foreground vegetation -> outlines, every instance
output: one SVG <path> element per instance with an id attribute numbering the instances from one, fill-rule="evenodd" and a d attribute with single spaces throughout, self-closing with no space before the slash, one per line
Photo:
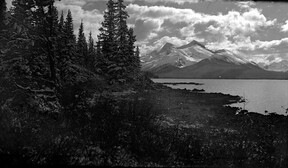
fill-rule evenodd
<path id="1" fill-rule="evenodd" d="M 287 167 L 288 160 L 287 151 L 287 117 L 274 114 L 266 116 L 254 113 L 241 112 L 236 115 L 237 108 L 228 107 L 223 105 L 239 101 L 241 97 L 228 95 L 201 93 L 197 91 L 175 90 L 152 82 L 147 75 L 140 71 L 139 50 L 135 50 L 133 30 L 128 28 L 126 22 L 127 14 L 122 0 L 116 2 L 109 0 L 107 5 L 108 9 L 105 15 L 98 41 L 95 48 L 91 34 L 87 45 L 83 31 L 83 24 L 80 26 L 78 40 L 74 37 L 73 30 L 72 16 L 69 11 L 64 22 L 63 13 L 59 19 L 52 0 L 37 0 L 33 1 L 25 0 L 13 1 L 14 7 L 9 13 L 3 7 L 6 1 L 1 1 L 0 26 L 0 131 L 0 164 L 5 166 L 18 165 L 82 165 L 105 166 L 159 166 L 224 167 Z"/>
<path id="2" fill-rule="evenodd" d="M 52 116 L 38 111 L 32 107 L 19 102 L 26 111 L 16 113 L 7 109 L 1 112 L 1 163 L 9 165 L 17 164 L 42 165 L 85 165 L 108 166 L 182 166 L 205 167 L 287 167 L 287 117 L 271 114 L 266 116 L 254 113 L 240 113 L 235 116 L 236 108 L 224 107 L 223 104 L 228 104 L 241 98 L 229 95 L 201 93 L 184 90 L 176 90 L 152 83 L 147 79 L 143 79 L 142 84 L 146 81 L 146 85 L 141 91 L 130 86 L 130 90 L 111 90 L 96 92 L 87 84 L 82 94 L 83 98 L 71 107 L 67 107 L 64 113 L 57 116 Z"/>

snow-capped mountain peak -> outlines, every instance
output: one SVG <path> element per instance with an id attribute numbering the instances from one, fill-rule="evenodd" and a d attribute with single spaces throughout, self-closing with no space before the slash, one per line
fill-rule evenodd
<path id="1" fill-rule="evenodd" d="M 169 52 L 176 47 L 174 45 L 170 43 L 166 43 L 166 44 L 162 46 L 158 52 L 159 53 L 165 52 Z"/>
<path id="2" fill-rule="evenodd" d="M 226 62 L 231 63 L 238 65 L 243 64 L 253 64 L 253 63 L 247 60 L 234 52 L 229 50 L 221 49 L 222 50 L 218 50 L 214 52 L 215 54 L 214 56 L 209 58 L 210 60 L 212 59 L 216 59 L 221 60 Z"/>
<path id="3" fill-rule="evenodd" d="M 149 70 L 169 64 L 175 66 L 179 68 L 184 68 L 184 67 L 192 65 L 204 59 L 211 57 L 214 53 L 210 50 L 209 50 L 202 44 L 194 40 L 190 43 L 186 45 L 180 46 L 182 47 L 177 47 L 173 44 L 169 43 L 164 44 L 161 48 L 157 49 L 146 55 L 141 58 L 143 60 L 142 67 L 143 70 Z"/>
<path id="4" fill-rule="evenodd" d="M 202 44 L 199 42 L 195 40 L 194 40 L 188 44 L 178 47 L 178 49 L 183 49 L 195 46 L 199 46 L 206 49 L 206 47 Z"/>
<path id="5" fill-rule="evenodd" d="M 269 64 L 265 65 L 263 65 L 263 68 L 269 70 L 274 71 L 278 71 L 282 72 L 280 71 L 284 72 L 288 71 L 288 60 L 282 60 L 278 62 L 273 62 Z"/>

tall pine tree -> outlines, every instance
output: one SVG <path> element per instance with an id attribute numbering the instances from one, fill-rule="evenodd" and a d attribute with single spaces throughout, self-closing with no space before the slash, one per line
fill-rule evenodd
<path id="1" fill-rule="evenodd" d="M 98 37 L 99 40 L 97 44 L 97 56 L 100 55 L 99 60 L 97 63 L 104 74 L 107 75 L 110 81 L 122 82 L 126 82 L 135 76 L 135 74 L 139 73 L 140 62 L 135 55 L 135 48 L 134 44 L 136 40 L 132 28 L 128 29 L 127 20 L 129 16 L 125 9 L 126 7 L 123 0 L 119 0 L 115 3 L 113 0 L 109 0 L 107 4 L 107 9 L 104 14 L 104 22 L 102 22 L 102 26 L 100 29 L 101 34 Z"/>
<path id="2" fill-rule="evenodd" d="M 127 73 L 128 75 L 129 71 L 127 64 L 129 62 L 128 43 L 128 32 L 127 21 L 126 21 L 129 16 L 127 12 L 125 11 L 126 7 L 123 0 L 118 0 L 118 1 L 116 4 L 116 15 L 115 19 L 117 23 L 116 35 L 117 37 L 117 43 L 118 51 L 116 59 L 118 64 L 117 66 L 122 68 L 118 70 L 118 72 L 121 78 L 125 80 L 126 77 L 127 79 Z"/>
<path id="3" fill-rule="evenodd" d="M 59 19 L 58 27 L 59 31 L 60 34 L 64 34 L 64 14 L 62 10 L 61 15 Z"/>
<path id="4" fill-rule="evenodd" d="M 1 33 L 3 29 L 4 29 L 6 24 L 5 25 L 6 16 L 5 18 L 6 10 L 6 4 L 5 0 L 0 0 L 0 33 Z"/>
<path id="5" fill-rule="evenodd" d="M 48 7 L 47 25 L 49 33 L 47 35 L 48 38 L 47 43 L 48 47 L 47 49 L 48 57 L 49 61 L 50 73 L 51 80 L 55 82 L 55 85 L 58 81 L 57 80 L 56 60 L 56 49 L 58 30 L 58 12 L 56 8 L 56 6 L 55 8 L 52 0 Z"/>
<path id="6" fill-rule="evenodd" d="M 133 28 L 129 28 L 128 35 L 128 57 L 129 55 L 128 61 L 129 59 L 128 63 L 127 67 L 128 67 L 130 74 L 129 76 L 133 78 L 138 72 L 139 74 L 140 68 L 140 61 L 139 57 L 136 57 L 135 50 L 135 48 L 134 44 L 136 41 L 136 35 L 135 37 Z"/>
<path id="7" fill-rule="evenodd" d="M 126 7 L 123 3 L 123 0 L 118 0 L 117 4 L 116 2 L 117 8 L 117 14 L 115 18 L 117 23 L 117 39 L 118 51 L 119 57 L 121 54 L 121 57 L 125 57 L 125 56 L 127 53 L 127 47 L 128 37 L 127 39 L 128 32 L 127 21 L 126 21 L 129 16 L 127 12 L 125 11 Z"/>
<path id="8" fill-rule="evenodd" d="M 140 55 L 140 51 L 139 46 L 136 47 L 135 58 L 135 67 L 139 72 L 141 68 Z"/>
<path id="9" fill-rule="evenodd" d="M 0 0 L 0 68 L 3 61 L 2 59 L 3 59 L 4 52 L 2 52 L 2 49 L 6 48 L 5 47 L 6 42 L 7 44 L 7 39 L 6 39 L 4 31 L 6 28 L 6 22 L 5 24 L 6 18 L 5 16 L 6 12 L 6 4 L 5 0 Z M 1 72 L 1 67 L 0 70 Z M 0 77 L 1 79 L 1 74 Z"/>
<path id="10" fill-rule="evenodd" d="M 68 75 L 68 67 L 71 62 L 71 58 L 69 54 L 68 47 L 66 44 L 67 41 L 64 24 L 64 14 L 62 10 L 59 20 L 58 27 L 57 46 L 57 55 L 56 57 L 58 70 L 59 78 L 61 84 L 65 83 L 66 79 Z"/>
<path id="11" fill-rule="evenodd" d="M 94 44 L 94 40 L 92 36 L 92 32 L 90 31 L 89 35 L 88 44 L 88 68 L 93 71 L 95 71 L 96 65 L 95 67 L 96 63 L 96 52 Z"/>
<path id="12" fill-rule="evenodd" d="M 76 39 L 74 33 L 73 24 L 73 20 L 72 15 L 70 10 L 68 10 L 67 16 L 65 21 L 64 24 L 64 34 L 65 38 L 64 40 L 66 45 L 65 50 L 65 58 L 66 56 L 68 60 L 72 60 L 73 63 L 75 63 L 76 59 L 75 57 L 76 53 Z"/>
<path id="13" fill-rule="evenodd" d="M 78 57 L 77 60 L 78 64 L 82 65 L 83 66 L 88 66 L 88 48 L 86 38 L 84 32 L 84 28 L 83 21 L 81 21 L 81 22 L 78 35 L 77 48 Z"/>
<path id="14" fill-rule="evenodd" d="M 102 27 L 98 30 L 100 30 L 100 35 L 98 35 L 98 40 L 99 49 L 102 51 L 97 51 L 102 54 L 98 56 L 100 61 L 98 62 L 98 66 L 102 72 L 102 74 L 107 76 L 109 80 L 113 79 L 118 78 L 117 70 L 119 70 L 119 68 L 117 65 L 115 58 L 117 55 L 116 34 L 116 23 L 115 18 L 116 12 L 115 8 L 116 6 L 113 0 L 109 0 L 107 4 L 107 9 L 104 13 L 104 20 L 102 23 Z"/>
<path id="15" fill-rule="evenodd" d="M 91 53 L 95 53 L 94 40 L 92 36 L 92 32 L 90 31 L 89 35 L 88 44 L 88 52 Z"/>
<path id="16" fill-rule="evenodd" d="M 5 66 L 3 71 L 7 78 L 6 82 L 10 83 L 10 87 L 6 87 L 7 90 L 18 92 L 25 91 L 30 98 L 38 101 L 43 100 L 56 101 L 56 79 L 55 50 L 55 37 L 57 33 L 55 28 L 56 26 L 58 16 L 55 8 L 54 7 L 54 0 L 39 1 L 41 0 L 23 0 L 19 1 L 13 1 L 14 8 L 12 8 L 10 21 L 14 29 L 10 29 L 11 36 L 8 43 L 10 47 L 5 51 L 4 60 L 7 66 Z M 42 104 L 42 107 L 47 106 L 44 108 L 38 107 L 42 110 L 49 109 L 49 113 L 55 110 L 59 110 L 58 106 L 54 103 L 55 106 L 51 110 L 48 104 Z"/>
<path id="17" fill-rule="evenodd" d="M 4 31 L 6 28 L 6 16 L 5 18 L 6 12 L 6 4 L 5 0 L 0 0 L 0 58 L 2 53 L 1 50 L 3 47 L 4 49 L 4 45 L 5 45 L 7 41 L 5 35 L 6 34 L 7 36 L 6 32 L 5 34 Z M 1 57 L 0 60 L 1 62 Z"/>

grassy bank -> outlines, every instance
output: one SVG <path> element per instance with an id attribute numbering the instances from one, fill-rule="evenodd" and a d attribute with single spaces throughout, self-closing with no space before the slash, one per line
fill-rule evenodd
<path id="1" fill-rule="evenodd" d="M 37 113 L 33 108 L 24 112 L 1 111 L 1 135 L 0 162 L 4 165 L 23 164 L 36 165 L 83 165 L 106 166 L 165 166 L 216 167 L 287 167 L 287 126 L 288 122 L 287 117 L 274 114 L 265 116 L 260 114 L 243 112 L 236 115 L 237 108 L 228 107 L 224 105 L 239 101 L 241 97 L 214 93 L 203 93 L 186 90 L 173 89 L 159 84 L 154 84 L 146 80 L 132 86 L 111 87 L 103 91 L 96 91 L 92 89 L 84 89 L 78 101 L 73 106 L 67 105 L 63 113 L 56 118 L 48 115 Z"/>
<path id="2" fill-rule="evenodd" d="M 241 97 L 221 94 L 201 93 L 193 92 L 186 90 L 177 90 L 164 87 L 152 93 L 155 95 L 156 111 L 161 112 L 164 126 L 168 128 L 173 128 L 179 131 L 178 136 L 179 144 L 177 156 L 180 157 L 184 165 L 206 167 L 283 167 L 287 166 L 287 127 L 288 122 L 287 117 L 275 114 L 265 115 L 254 113 L 241 112 L 236 115 L 237 108 L 228 107 L 223 105 L 239 101 Z"/>

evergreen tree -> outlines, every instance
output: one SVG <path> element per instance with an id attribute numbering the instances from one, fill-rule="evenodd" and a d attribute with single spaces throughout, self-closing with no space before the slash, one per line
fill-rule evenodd
<path id="1" fill-rule="evenodd" d="M 63 84 L 67 76 L 67 73 L 68 67 L 71 62 L 69 54 L 66 54 L 69 52 L 66 45 L 67 40 L 64 27 L 64 14 L 62 10 L 58 25 L 58 29 L 57 44 L 57 55 L 56 57 L 59 77 L 60 82 Z"/>
<path id="2" fill-rule="evenodd" d="M 117 38 L 118 52 L 119 56 L 117 57 L 122 57 L 124 60 L 124 61 L 128 61 L 126 60 L 125 60 L 125 56 L 127 53 L 127 47 L 128 37 L 127 39 L 128 31 L 127 23 L 126 21 L 129 16 L 127 12 L 125 10 L 126 6 L 123 4 L 123 0 L 118 0 L 117 5 L 117 13 L 116 17 L 117 25 Z"/>
<path id="3" fill-rule="evenodd" d="M 96 51 L 94 45 L 94 40 L 92 36 L 92 32 L 90 31 L 89 35 L 88 48 L 88 68 L 93 71 L 95 71 L 96 59 Z"/>
<path id="4" fill-rule="evenodd" d="M 33 17 L 31 9 L 34 5 L 34 3 L 29 3 L 29 0 L 18 1 L 14 0 L 12 3 L 14 7 L 11 10 L 11 18 L 9 24 L 9 33 L 10 37 L 7 40 L 6 51 L 4 54 L 2 63 L 5 64 L 3 71 L 7 76 L 9 76 L 10 80 L 21 84 L 27 84 L 28 78 L 31 78 L 31 73 L 32 73 L 31 69 L 33 68 L 33 59 L 32 52 L 37 52 L 31 50 L 31 43 L 35 41 L 32 38 L 30 33 L 36 32 L 33 26 Z"/>
<path id="5" fill-rule="evenodd" d="M 58 25 L 60 25 L 58 27 L 60 35 L 61 34 L 65 33 L 64 32 L 64 14 L 62 10 L 61 14 Z"/>
<path id="6" fill-rule="evenodd" d="M 28 61 L 33 64 L 32 68 L 33 76 L 35 77 L 39 77 L 50 80 L 54 83 L 55 87 L 57 82 L 56 57 L 56 48 L 58 29 L 58 12 L 56 8 L 53 4 L 53 1 L 48 2 L 37 0 L 39 1 L 35 1 L 35 5 L 37 6 L 36 10 L 32 10 L 33 22 L 34 31 L 30 32 L 31 35 L 33 35 L 35 44 L 32 48 L 35 52 L 35 53 L 30 55 L 34 57 L 33 61 Z M 39 54 L 35 54 L 36 52 Z"/>
<path id="7" fill-rule="evenodd" d="M 117 23 L 117 27 L 116 31 L 118 52 L 117 55 L 117 66 L 121 68 L 121 69 L 118 70 L 119 76 L 123 79 L 127 78 L 127 73 L 128 75 L 129 71 L 127 64 L 129 61 L 128 44 L 128 32 L 127 21 L 126 21 L 129 16 L 127 12 L 125 11 L 126 7 L 123 0 L 118 0 L 118 2 L 116 4 L 116 9 L 117 13 L 116 14 L 115 19 Z"/>
<path id="8" fill-rule="evenodd" d="M 49 33 L 48 33 L 46 37 L 48 37 L 47 43 L 48 47 L 47 49 L 48 51 L 48 55 L 50 70 L 51 75 L 50 76 L 52 81 L 54 81 L 56 85 L 57 80 L 57 76 L 56 61 L 56 56 L 55 56 L 57 40 L 58 30 L 58 12 L 56 8 L 56 6 L 55 8 L 52 2 L 48 7 L 47 25 Z"/>
<path id="9" fill-rule="evenodd" d="M 67 38 L 73 42 L 75 42 L 75 37 L 73 27 L 73 21 L 72 14 L 70 10 L 69 9 L 67 15 L 64 25 L 64 30 L 66 34 Z"/>
<path id="10" fill-rule="evenodd" d="M 1 49 L 4 48 L 4 44 L 5 45 L 7 41 L 5 36 L 8 34 L 4 33 L 4 31 L 6 28 L 7 27 L 5 21 L 6 23 L 6 16 L 5 18 L 6 12 L 6 4 L 5 0 L 0 0 L 0 63 L 1 61 L 1 53 L 2 55 Z"/>
<path id="11" fill-rule="evenodd" d="M 128 54 L 129 58 L 127 59 L 129 59 L 127 67 L 130 67 L 128 68 L 130 73 L 131 73 L 133 79 L 133 76 L 137 74 L 140 70 L 140 61 L 139 57 L 136 56 L 135 52 L 135 48 L 134 44 L 136 41 L 136 35 L 135 37 L 133 28 L 130 28 L 128 32 Z"/>
<path id="12" fill-rule="evenodd" d="M 100 57 L 102 54 L 101 48 L 101 44 L 99 40 L 96 44 L 96 53 L 97 57 Z"/>
<path id="13" fill-rule="evenodd" d="M 97 44 L 97 57 L 99 57 L 99 61 L 97 63 L 99 68 L 102 70 L 103 74 L 107 75 L 110 81 L 116 80 L 116 82 L 124 82 L 132 78 L 139 72 L 140 63 L 139 58 L 137 59 L 135 55 L 135 48 L 134 44 L 136 40 L 132 28 L 128 29 L 127 23 L 128 13 L 125 11 L 126 7 L 124 4 L 124 0 L 118 0 L 115 4 L 113 0 L 109 0 L 107 4 L 107 9 L 104 14 L 104 22 L 102 22 L 102 26 L 100 29 L 101 34 L 98 37 L 99 40 Z"/>
<path id="14" fill-rule="evenodd" d="M 72 15 L 70 10 L 68 10 L 68 13 L 66 19 L 64 23 L 64 34 L 65 38 L 64 41 L 66 45 L 65 50 L 65 57 L 67 57 L 67 59 L 73 61 L 71 62 L 75 63 L 76 47 L 76 39 L 74 34 L 73 25 L 73 20 Z"/>
<path id="15" fill-rule="evenodd" d="M 84 32 L 84 28 L 82 20 L 81 22 L 78 35 L 77 48 L 78 57 L 77 60 L 78 64 L 85 66 L 88 66 L 89 61 L 88 58 L 88 48 Z"/>
<path id="16" fill-rule="evenodd" d="M 115 17 L 116 13 L 115 8 L 115 4 L 113 0 L 109 0 L 107 4 L 107 9 L 104 13 L 104 20 L 102 23 L 102 27 L 98 30 L 100 30 L 100 36 L 99 34 L 98 39 L 99 49 L 102 50 L 97 52 L 101 52 L 101 55 L 98 55 L 99 59 L 98 66 L 104 75 L 108 75 L 106 76 L 111 80 L 117 78 L 118 78 L 117 70 L 119 70 L 119 66 L 118 68 L 116 62 L 115 58 L 117 53 L 116 36 L 116 24 Z"/>
<path id="17" fill-rule="evenodd" d="M 6 23 L 5 25 L 6 16 L 5 18 L 6 10 L 6 4 L 5 0 L 0 0 L 0 34 L 2 32 L 5 27 Z"/>
<path id="18" fill-rule="evenodd" d="M 8 43 L 10 47 L 6 49 L 3 61 L 7 64 L 3 70 L 4 73 L 8 78 L 11 83 L 11 87 L 15 87 L 39 98 L 39 96 L 45 97 L 49 96 L 51 99 L 56 97 L 55 89 L 56 85 L 56 71 L 54 47 L 55 47 L 55 37 L 57 33 L 54 25 L 57 21 L 58 16 L 52 0 L 43 1 L 37 0 L 33 1 L 29 0 L 24 0 L 20 1 L 13 1 L 14 9 L 12 7 L 10 23 L 14 29 L 10 29 L 11 36 Z"/>
<path id="19" fill-rule="evenodd" d="M 6 48 L 5 47 L 6 42 L 7 43 L 6 37 L 4 37 L 8 34 L 4 33 L 4 31 L 6 28 L 6 22 L 5 24 L 6 19 L 5 15 L 6 13 L 6 5 L 5 0 L 0 0 L 0 71 L 1 69 L 1 65 L 3 61 L 2 58 L 3 60 L 3 56 L 2 49 Z M 1 74 L 0 77 L 1 79 Z"/>
<path id="20" fill-rule="evenodd" d="M 137 46 L 135 54 L 135 66 L 139 71 L 141 68 L 140 55 L 140 51 L 139 46 Z"/>
<path id="21" fill-rule="evenodd" d="M 95 53 L 94 40 L 92 36 L 92 32 L 90 30 L 88 42 L 89 43 L 88 46 L 88 52 L 91 53 Z"/>

